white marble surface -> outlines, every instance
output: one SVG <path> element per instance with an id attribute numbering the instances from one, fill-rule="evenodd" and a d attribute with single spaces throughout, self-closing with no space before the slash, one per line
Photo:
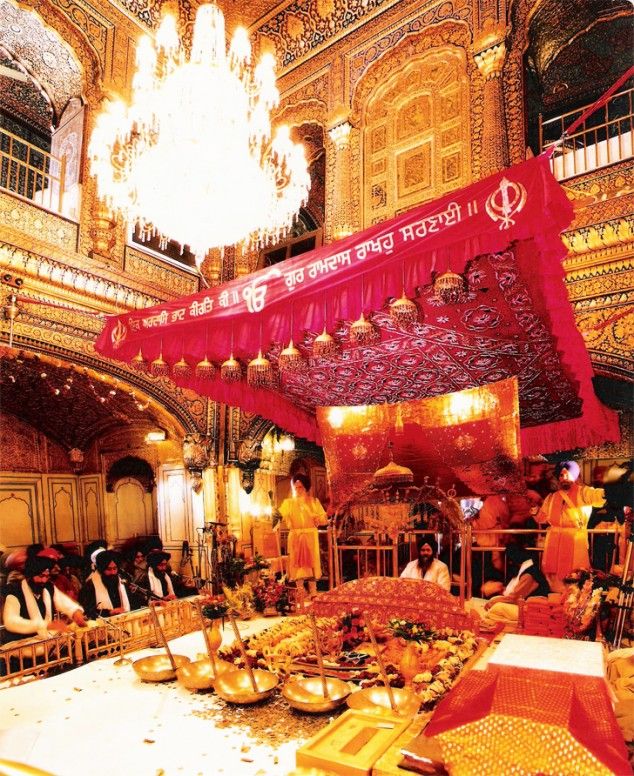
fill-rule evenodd
<path id="1" fill-rule="evenodd" d="M 504 665 L 604 678 L 605 674 L 604 654 L 602 645 L 597 642 L 589 642 L 516 634 L 504 634 L 499 643 L 488 659 L 489 665 Z"/>
<path id="2" fill-rule="evenodd" d="M 226 774 L 230 776 L 280 776 L 294 769 L 297 741 L 289 730 L 289 739 L 276 749 L 254 742 L 242 726 L 217 727 L 213 720 L 202 716 L 211 708 L 221 708 L 222 702 L 211 693 L 192 693 L 175 682 L 160 684 L 141 683 L 131 666 L 113 667 L 114 659 L 103 659 L 55 677 L 0 691 L 0 758 L 14 760 L 41 768 L 59 776 L 194 776 L 200 774 Z M 202 634 L 193 633 L 170 642 L 172 652 L 193 658 L 205 651 Z M 275 623 L 278 618 L 239 623 L 241 632 L 247 635 Z M 154 654 L 160 650 L 148 649 L 131 654 L 132 659 Z M 232 641 L 230 625 L 225 624 L 224 643 Z"/>

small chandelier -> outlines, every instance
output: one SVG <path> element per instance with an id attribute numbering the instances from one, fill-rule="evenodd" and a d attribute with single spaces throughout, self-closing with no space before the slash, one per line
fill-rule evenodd
<path id="1" fill-rule="evenodd" d="M 408 298 L 403 290 L 402 296 L 390 304 L 389 311 L 391 319 L 401 328 L 406 328 L 418 321 L 419 313 L 418 307 L 414 301 Z"/>
<path id="2" fill-rule="evenodd" d="M 445 304 L 456 304 L 462 301 L 466 289 L 464 277 L 448 269 L 446 272 L 437 277 L 434 281 L 434 293 L 437 299 Z"/>
<path id="3" fill-rule="evenodd" d="M 232 352 L 228 360 L 227 359 L 221 364 L 220 373 L 221 380 L 226 383 L 234 383 L 239 382 L 242 378 L 242 367 L 239 361 L 235 359 Z"/>
<path id="4" fill-rule="evenodd" d="M 294 372 L 302 370 L 306 364 L 302 354 L 291 339 L 289 342 L 288 346 L 281 351 L 278 360 L 279 369 L 283 371 Z"/>
<path id="5" fill-rule="evenodd" d="M 380 337 L 378 329 L 369 321 L 365 317 L 363 311 L 359 318 L 351 324 L 349 334 L 351 344 L 359 346 L 374 344 Z"/>
<path id="6" fill-rule="evenodd" d="M 248 363 L 247 370 L 247 382 L 251 387 L 258 388 L 270 387 L 273 382 L 273 372 L 271 363 L 267 358 L 263 356 L 260 349 L 257 357 L 253 359 Z"/>
<path id="7" fill-rule="evenodd" d="M 168 363 L 164 360 L 161 347 L 161 351 L 158 357 L 151 362 L 150 366 L 150 370 L 151 374 L 158 377 L 163 376 L 168 376 L 170 372 L 170 368 Z"/>
<path id="8" fill-rule="evenodd" d="M 196 378 L 200 380 L 211 380 L 215 377 L 216 368 L 214 364 L 208 360 L 207 356 L 205 355 L 204 359 L 196 364 L 194 373 Z"/>
<path id="9" fill-rule="evenodd" d="M 149 371 L 149 366 L 147 361 L 143 355 L 141 348 L 139 351 L 131 360 L 131 365 L 134 370 L 140 372 L 144 373 Z"/>
<path id="10" fill-rule="evenodd" d="M 185 359 L 183 355 L 180 360 L 173 365 L 172 369 L 172 373 L 174 377 L 186 379 L 190 377 L 192 372 L 192 369 L 188 362 Z"/>
<path id="11" fill-rule="evenodd" d="M 313 356 L 317 358 L 332 358 L 337 354 L 338 348 L 335 340 L 327 331 L 325 326 L 323 332 L 314 339 L 312 351 Z"/>
<path id="12" fill-rule="evenodd" d="M 280 101 L 275 79 L 273 55 L 265 54 L 254 68 L 251 64 L 251 48 L 246 29 L 238 27 L 226 52 L 224 15 L 215 4 L 204 4 L 198 8 L 189 60 L 180 44 L 175 17 L 166 13 L 153 41 L 145 35 L 138 44 L 130 107 L 119 101 L 111 102 L 97 118 L 88 152 L 99 195 L 113 213 L 136 225 L 145 237 L 156 235 L 189 246 L 200 267 L 209 250 L 242 242 L 256 249 L 286 236 L 308 194 L 310 179 L 303 147 L 291 141 L 288 127 L 280 127 L 272 139 L 270 114 Z"/>

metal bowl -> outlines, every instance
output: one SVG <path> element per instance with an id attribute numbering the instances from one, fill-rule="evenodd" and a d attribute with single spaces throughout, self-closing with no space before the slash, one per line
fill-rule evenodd
<path id="1" fill-rule="evenodd" d="M 391 707 L 387 689 L 383 686 L 375 686 L 359 690 L 351 694 L 347 699 L 347 704 L 350 708 L 366 712 L 382 714 L 387 713 L 393 713 Z M 397 709 L 397 713 L 403 716 L 414 716 L 420 708 L 421 701 L 415 693 L 407 689 L 391 688 Z"/>
<path id="2" fill-rule="evenodd" d="M 282 689 L 282 695 L 288 701 L 289 705 L 298 710 L 310 713 L 319 713 L 333 710 L 342 704 L 350 693 L 350 688 L 347 683 L 337 678 L 326 677 L 328 697 L 324 697 L 321 677 L 317 676 L 309 677 L 295 677 L 288 681 Z"/>
<path id="3" fill-rule="evenodd" d="M 0 773 L 3 776 L 52 776 L 51 772 L 42 770 L 33 766 L 13 761 L 2 759 L 0 759 Z"/>
<path id="4" fill-rule="evenodd" d="M 133 668 L 142 681 L 149 682 L 161 682 L 173 680 L 177 676 L 166 653 L 142 658 L 133 662 Z M 182 666 L 190 662 L 190 658 L 180 655 L 172 655 L 177 668 Z"/>
<path id="5" fill-rule="evenodd" d="M 257 669 L 253 670 L 258 691 L 254 691 L 249 674 L 244 668 L 225 672 L 217 678 L 214 684 L 217 695 L 227 702 L 239 704 L 252 704 L 268 698 L 274 693 L 279 681 L 278 677 L 273 672 Z"/>
<path id="6" fill-rule="evenodd" d="M 197 690 L 212 689 L 216 678 L 210 660 L 206 658 L 182 665 L 176 672 L 176 677 L 180 684 L 190 690 Z M 217 659 L 215 660 L 218 677 L 223 673 L 234 668 L 234 666 L 228 662 Z"/>

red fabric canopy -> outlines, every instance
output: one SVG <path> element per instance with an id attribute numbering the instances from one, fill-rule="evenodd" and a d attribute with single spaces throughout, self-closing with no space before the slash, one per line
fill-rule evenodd
<path id="1" fill-rule="evenodd" d="M 277 370 L 277 357 L 292 335 L 308 364 L 302 373 L 281 373 L 275 389 L 251 388 L 246 381 L 226 385 L 217 374 L 214 379 L 171 377 L 177 384 L 267 418 L 291 433 L 319 442 L 315 406 L 390 403 L 446 393 L 518 376 L 523 455 L 542 453 L 619 439 L 616 415 L 599 404 L 591 385 L 592 369 L 567 296 L 561 260 L 566 253 L 559 234 L 572 220 L 572 207 L 551 173 L 546 159 L 540 156 L 343 240 L 234 281 L 162 305 L 110 318 L 96 344 L 98 353 L 129 363 L 140 351 L 148 362 L 161 355 L 170 366 L 183 358 L 193 367 L 206 356 L 218 365 L 232 353 L 245 364 L 262 349 Z M 432 278 L 448 269 L 467 276 L 468 298 L 456 305 L 441 304 L 433 293 Z M 386 300 L 400 296 L 403 286 L 410 297 L 416 296 L 421 320 L 405 330 L 390 319 Z M 380 342 L 369 346 L 351 346 L 348 334 L 350 325 L 364 311 L 381 330 Z M 312 342 L 325 326 L 341 346 L 334 358 L 312 358 Z"/>

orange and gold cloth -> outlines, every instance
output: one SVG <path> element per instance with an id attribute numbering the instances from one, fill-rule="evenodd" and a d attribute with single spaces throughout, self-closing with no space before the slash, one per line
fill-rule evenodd
<path id="1" fill-rule="evenodd" d="M 394 462 L 413 471 L 415 485 L 422 485 L 425 475 L 434 483 L 437 479 L 445 490 L 455 485 L 459 494 L 491 494 L 524 490 L 524 484 L 521 472 L 518 390 L 516 377 L 470 389 L 404 403 L 352 407 L 342 406 L 317 408 L 317 416 L 324 449 L 328 474 L 335 506 L 345 502 L 372 482 L 372 473 L 389 462 L 389 441 L 393 446 Z"/>
<path id="2" fill-rule="evenodd" d="M 445 766 L 453 776 L 495 776 L 505 774 L 567 773 L 592 774 L 632 774 L 624 742 L 614 715 L 604 680 L 600 678 L 504 666 L 469 673 L 439 705 L 423 735 L 440 743 Z"/>

